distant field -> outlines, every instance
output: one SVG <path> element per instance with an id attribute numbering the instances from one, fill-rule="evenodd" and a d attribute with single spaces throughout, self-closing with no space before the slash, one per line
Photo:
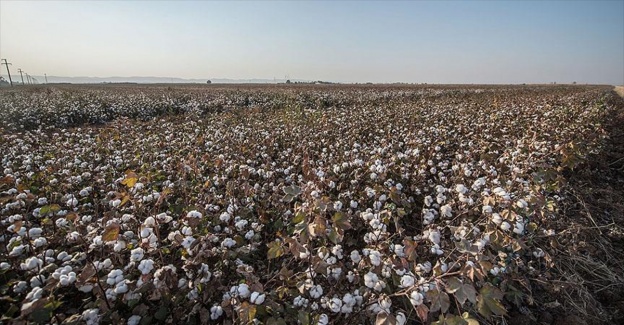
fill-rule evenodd
<path id="1" fill-rule="evenodd" d="M 82 86 L 65 85 L 0 89 L 0 225 L 0 287 L 2 320 L 53 323 L 138 323 L 371 324 L 531 324 L 594 324 L 624 322 L 623 216 L 624 152 L 624 102 L 610 86 L 566 86 L 228 85 L 112 85 Z"/>

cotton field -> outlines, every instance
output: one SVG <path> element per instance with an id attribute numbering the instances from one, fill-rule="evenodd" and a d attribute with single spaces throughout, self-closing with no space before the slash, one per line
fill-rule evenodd
<path id="1" fill-rule="evenodd" d="M 107 86 L 81 87 L 59 86 L 0 91 L 0 288 L 2 321 L 19 323 L 84 324 L 430 324 L 505 324 L 518 314 L 537 320 L 542 307 L 535 303 L 539 291 L 560 277 L 556 271 L 557 255 L 554 243 L 565 231 L 564 209 L 572 198 L 565 192 L 566 177 L 593 155 L 600 153 L 608 136 L 603 125 L 622 102 L 610 87 L 594 86 L 334 86 L 271 86 L 221 87 Z"/>

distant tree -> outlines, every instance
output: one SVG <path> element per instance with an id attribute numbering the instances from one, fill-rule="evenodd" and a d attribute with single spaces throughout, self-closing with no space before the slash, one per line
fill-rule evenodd
<path id="1" fill-rule="evenodd" d="M 576 85 L 578 83 L 575 81 L 574 80 L 573 85 Z"/>
<path id="2" fill-rule="evenodd" d="M 10 85 L 9 82 L 8 82 L 2 77 L 0 77 L 0 86 L 8 86 Z"/>
<path id="3" fill-rule="evenodd" d="M 207 84 L 211 84 L 212 83 L 210 79 L 209 81 L 208 79 Z"/>
<path id="4" fill-rule="evenodd" d="M 286 80 L 286 84 L 290 84 L 292 82 L 290 80 Z"/>

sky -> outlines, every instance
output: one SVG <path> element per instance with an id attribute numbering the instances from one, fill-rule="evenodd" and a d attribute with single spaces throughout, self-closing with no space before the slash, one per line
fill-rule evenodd
<path id="1" fill-rule="evenodd" d="M 249 79 L 254 78 L 284 78 L 341 82 L 485 83 L 561 83 L 624 84 L 624 0 L 600 1 L 272 1 L 228 1 L 22 1 L 0 0 L 0 56 L 10 62 L 14 75 L 19 67 L 32 75 L 65 76 L 156 76 L 160 77 Z M 0 73 L 6 78 L 6 71 L 3 65 Z"/>

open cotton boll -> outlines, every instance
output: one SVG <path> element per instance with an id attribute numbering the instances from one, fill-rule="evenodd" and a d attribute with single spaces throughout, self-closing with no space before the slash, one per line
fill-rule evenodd
<path id="1" fill-rule="evenodd" d="M 265 298 L 265 294 L 262 294 L 258 292 L 253 292 L 250 297 L 250 302 L 254 304 L 260 305 L 263 303 L 264 303 Z"/>
<path id="2" fill-rule="evenodd" d="M 410 294 L 409 298 L 412 305 L 416 307 L 422 304 L 424 300 L 424 297 L 420 292 L 416 291 L 412 291 Z"/>
<path id="3" fill-rule="evenodd" d="M 127 319 L 127 325 L 139 325 L 142 317 L 138 315 L 133 315 Z"/>
<path id="4" fill-rule="evenodd" d="M 145 259 L 141 261 L 137 268 L 138 268 L 140 272 L 144 275 L 149 274 L 154 268 L 154 261 L 151 259 Z"/>

